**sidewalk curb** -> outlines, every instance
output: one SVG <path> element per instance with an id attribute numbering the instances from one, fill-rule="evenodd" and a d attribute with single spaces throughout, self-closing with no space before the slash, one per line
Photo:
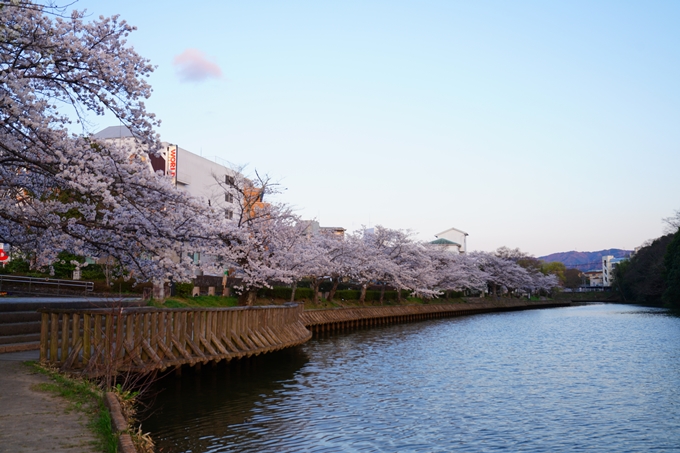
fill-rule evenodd
<path id="1" fill-rule="evenodd" d="M 123 453 L 137 453 L 131 437 L 129 433 L 127 433 L 128 428 L 128 424 L 123 415 L 118 397 L 112 392 L 106 392 L 105 397 L 105 403 L 110 412 L 113 431 L 118 435 L 118 452 Z"/>

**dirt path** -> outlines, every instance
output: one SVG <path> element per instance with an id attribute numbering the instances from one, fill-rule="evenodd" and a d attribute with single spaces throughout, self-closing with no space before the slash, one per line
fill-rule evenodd
<path id="1" fill-rule="evenodd" d="M 36 452 L 94 452 L 98 451 L 94 445 L 95 437 L 86 426 L 87 421 L 82 414 L 74 410 L 69 410 L 69 403 L 61 398 L 36 389 L 38 385 L 50 381 L 47 377 L 35 373 L 20 361 L 30 359 L 26 355 L 14 354 L 0 354 L 0 453 Z"/>

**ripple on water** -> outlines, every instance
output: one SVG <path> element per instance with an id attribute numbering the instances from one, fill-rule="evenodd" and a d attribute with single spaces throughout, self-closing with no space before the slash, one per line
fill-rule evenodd
<path id="1" fill-rule="evenodd" d="M 165 452 L 448 452 L 511 451 L 534 452 L 573 451 L 680 451 L 680 318 L 663 316 L 661 310 L 617 305 L 598 305 L 492 314 L 360 330 L 311 341 L 300 348 L 229 365 L 159 382 L 155 411 L 144 425 Z"/>

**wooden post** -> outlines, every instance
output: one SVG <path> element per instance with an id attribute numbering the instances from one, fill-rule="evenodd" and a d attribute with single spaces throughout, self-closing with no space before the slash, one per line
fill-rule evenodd
<path id="1" fill-rule="evenodd" d="M 91 355 L 91 315 L 87 313 L 83 315 L 83 365 L 87 365 Z"/>
<path id="2" fill-rule="evenodd" d="M 49 314 L 45 313 L 41 313 L 41 331 L 40 354 L 40 362 L 44 364 L 47 360 L 48 345 L 49 331 Z"/>
<path id="3" fill-rule="evenodd" d="M 61 326 L 62 332 L 61 341 L 61 352 L 59 361 L 61 363 L 65 362 L 68 355 L 69 345 L 69 320 L 68 314 L 62 314 L 62 319 Z"/>

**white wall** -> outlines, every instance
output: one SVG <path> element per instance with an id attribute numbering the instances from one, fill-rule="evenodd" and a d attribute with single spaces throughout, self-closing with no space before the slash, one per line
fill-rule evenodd
<path id="1" fill-rule="evenodd" d="M 218 184 L 218 180 L 224 183 L 225 174 L 232 176 L 237 175 L 235 171 L 225 166 L 203 157 L 190 152 L 178 146 L 177 161 L 177 187 L 182 190 L 186 191 L 196 198 L 203 199 L 207 205 L 210 199 L 210 206 L 235 210 L 235 205 L 225 200 L 225 189 Z M 163 142 L 164 150 L 170 144 Z"/>

